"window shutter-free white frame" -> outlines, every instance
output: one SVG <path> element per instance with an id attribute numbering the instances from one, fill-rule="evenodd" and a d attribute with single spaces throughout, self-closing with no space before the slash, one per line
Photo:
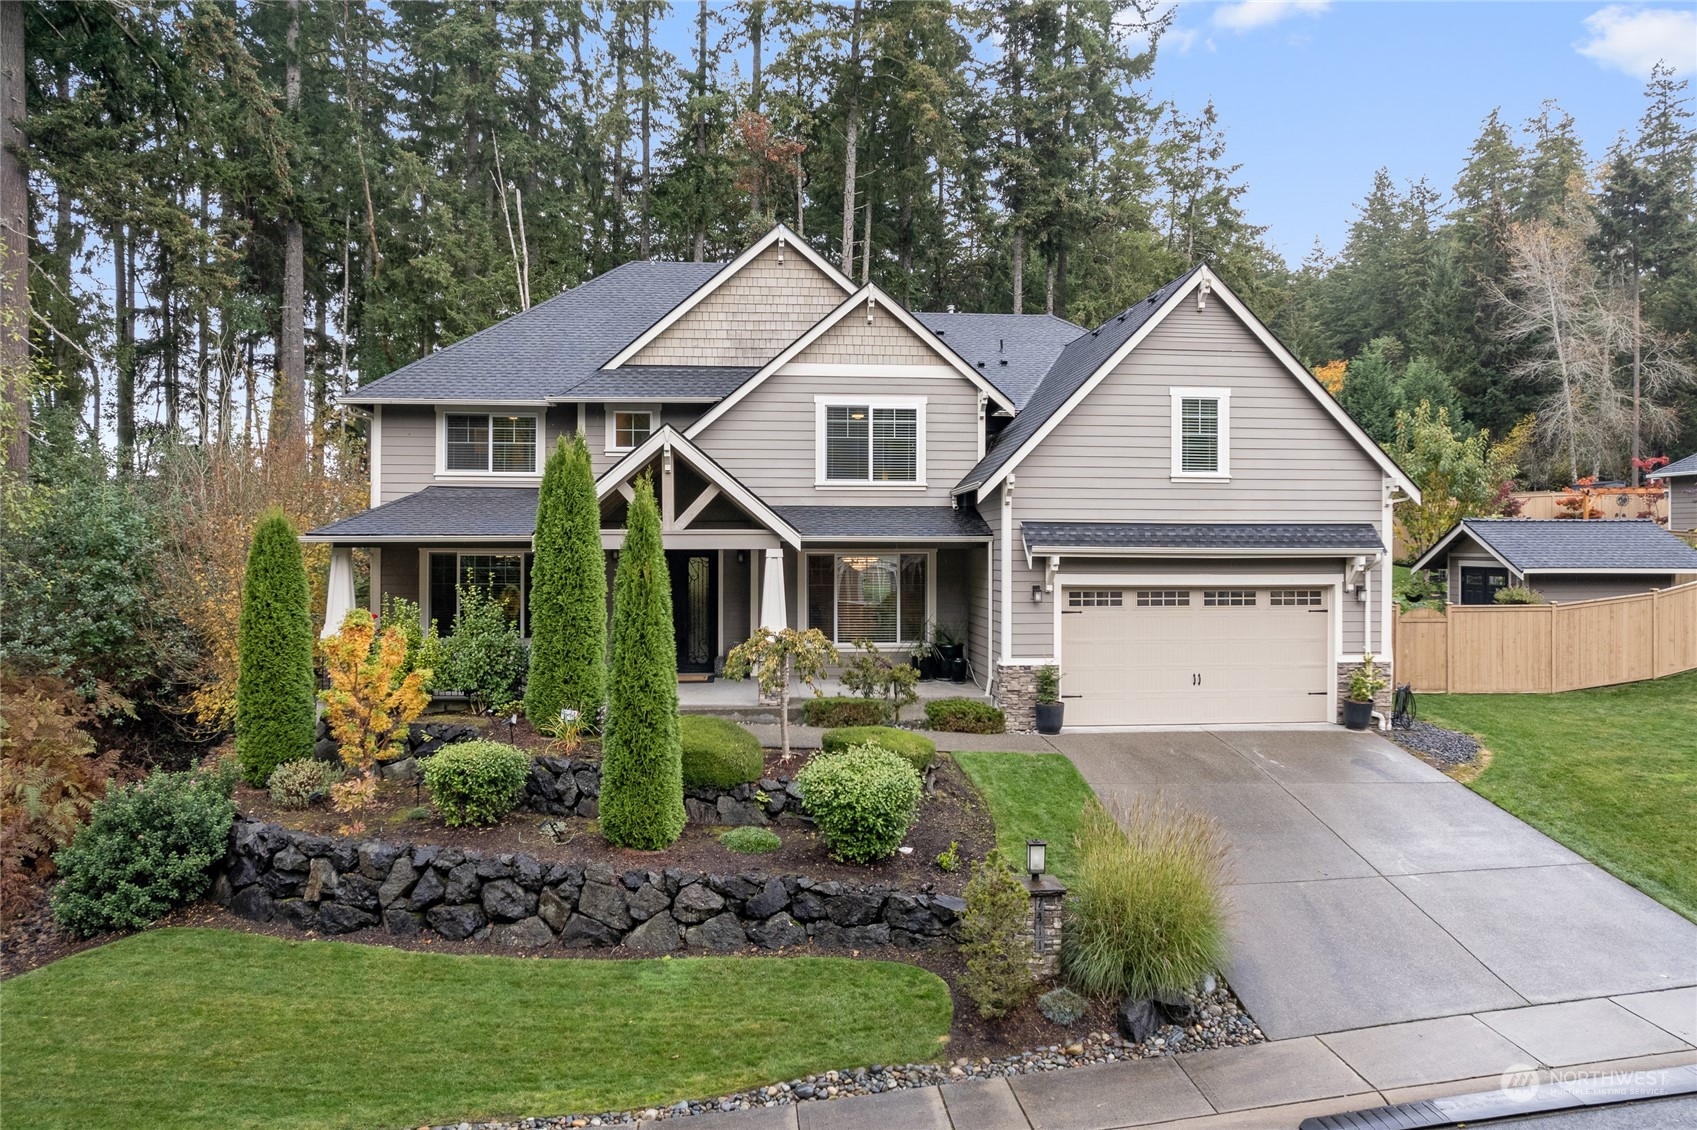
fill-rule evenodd
<path id="1" fill-rule="evenodd" d="M 1230 477 L 1230 389 L 1218 387 L 1171 387 L 1171 401 L 1170 439 L 1171 443 L 1171 478 L 1175 481 L 1227 481 Z M 1185 401 L 1213 401 L 1215 406 L 1215 441 L 1217 459 L 1215 469 L 1206 471 L 1186 470 L 1184 464 Z"/>

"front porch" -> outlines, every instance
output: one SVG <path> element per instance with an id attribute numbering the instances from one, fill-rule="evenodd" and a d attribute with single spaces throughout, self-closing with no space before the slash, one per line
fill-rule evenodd
<path id="1" fill-rule="evenodd" d="M 777 722 L 777 707 L 761 702 L 757 687 L 752 680 L 733 681 L 715 677 L 711 682 L 680 682 L 678 690 L 680 712 L 720 715 L 747 722 Z M 920 680 L 916 685 L 919 701 L 902 709 L 902 722 L 923 720 L 925 702 L 936 699 L 966 697 L 989 702 L 990 698 L 983 686 L 970 680 L 958 684 L 945 679 Z M 832 676 L 819 681 L 818 686 L 825 696 L 852 696 L 838 677 Z M 810 689 L 798 682 L 791 689 L 792 713 L 797 712 L 805 701 L 813 696 Z"/>

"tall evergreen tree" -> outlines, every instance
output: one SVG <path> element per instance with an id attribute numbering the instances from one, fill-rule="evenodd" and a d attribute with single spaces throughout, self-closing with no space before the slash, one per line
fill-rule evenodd
<path id="1" fill-rule="evenodd" d="M 603 742 L 600 817 L 601 832 L 614 845 L 645 850 L 660 850 L 675 841 L 685 825 L 680 737 L 678 725 L 676 644 L 669 577 L 660 532 L 660 515 L 649 480 L 640 477 L 629 506 L 626 532 L 616 572 L 607 724 Z"/>
<path id="2" fill-rule="evenodd" d="M 315 719 L 314 641 L 306 573 L 295 527 L 281 511 L 271 511 L 255 527 L 247 564 L 238 637 L 239 670 L 236 713 L 236 752 L 244 776 L 251 785 L 262 786 L 279 763 L 312 756 Z"/>
<path id="3" fill-rule="evenodd" d="M 1371 341 L 1361 353 L 1350 361 L 1338 402 L 1377 443 L 1388 444 L 1394 439 L 1398 400 L 1395 364 L 1402 347 L 1394 338 L 1382 337 Z"/>
<path id="4" fill-rule="evenodd" d="M 538 500 L 530 601 L 531 657 L 525 700 L 526 715 L 537 728 L 557 721 L 563 709 L 575 710 L 586 725 L 596 726 L 604 700 L 606 681 L 606 563 L 600 540 L 600 517 L 589 453 L 581 431 L 569 441 L 562 437 L 546 466 Z"/>

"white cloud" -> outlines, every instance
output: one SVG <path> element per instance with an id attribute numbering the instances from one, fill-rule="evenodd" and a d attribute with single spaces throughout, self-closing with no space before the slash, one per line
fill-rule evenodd
<path id="1" fill-rule="evenodd" d="M 1169 46 L 1181 54 L 1188 54 L 1198 41 L 1200 33 L 1195 29 L 1173 26 L 1162 35 L 1161 41 L 1164 46 Z"/>
<path id="2" fill-rule="evenodd" d="M 1697 68 L 1697 12 L 1689 8 L 1645 8 L 1611 5 L 1586 17 L 1584 25 L 1591 38 L 1575 45 L 1578 52 L 1606 66 L 1610 66 L 1640 78 L 1647 78 L 1655 62 L 1665 61 L 1686 74 Z"/>
<path id="3" fill-rule="evenodd" d="M 1317 15 L 1330 8 L 1330 0 L 1238 0 L 1238 2 L 1221 4 L 1213 13 L 1212 22 L 1217 26 L 1241 32 L 1273 24 L 1295 15 Z"/>

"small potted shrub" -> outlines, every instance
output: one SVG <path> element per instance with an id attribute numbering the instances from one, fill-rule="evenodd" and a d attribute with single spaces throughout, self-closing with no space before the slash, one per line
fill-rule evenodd
<path id="1" fill-rule="evenodd" d="M 1056 665 L 1050 664 L 1039 667 L 1036 672 L 1036 727 L 1038 732 L 1044 734 L 1058 734 L 1062 730 L 1064 705 L 1060 698 L 1060 670 Z"/>
<path id="2" fill-rule="evenodd" d="M 1348 696 L 1344 706 L 1344 721 L 1347 728 L 1360 731 L 1368 729 L 1376 695 L 1387 686 L 1387 680 L 1377 672 L 1374 657 L 1364 653 L 1361 666 L 1350 675 Z"/>

